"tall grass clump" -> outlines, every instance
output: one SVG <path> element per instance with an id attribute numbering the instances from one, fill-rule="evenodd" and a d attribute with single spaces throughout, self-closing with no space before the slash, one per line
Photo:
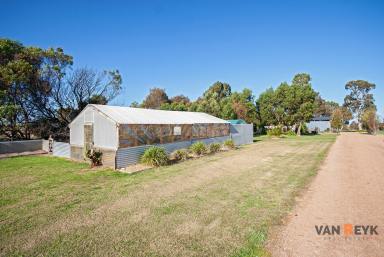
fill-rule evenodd
<path id="1" fill-rule="evenodd" d="M 277 126 L 279 127 L 273 127 L 275 128 L 268 129 L 267 134 L 268 136 L 272 136 L 279 137 L 282 135 L 282 131 L 281 127 Z"/>
<path id="2" fill-rule="evenodd" d="M 229 139 L 225 141 L 224 142 L 223 144 L 225 148 L 230 149 L 234 149 L 235 147 L 234 141 L 231 139 Z"/>
<path id="3" fill-rule="evenodd" d="M 221 145 L 218 143 L 213 143 L 209 145 L 209 149 L 210 153 L 215 153 L 219 151 L 220 151 Z"/>
<path id="4" fill-rule="evenodd" d="M 190 150 L 193 151 L 191 152 L 197 155 L 202 155 L 206 153 L 207 152 L 207 148 L 205 144 L 204 143 L 199 141 L 195 143 L 190 146 Z"/>
<path id="5" fill-rule="evenodd" d="M 147 164 L 158 167 L 159 166 L 163 166 L 168 164 L 169 160 L 168 156 L 164 148 L 155 146 L 152 146 L 145 151 L 141 158 L 141 162 L 145 164 Z"/>
<path id="6" fill-rule="evenodd" d="M 179 150 L 175 150 L 172 154 L 172 157 L 177 161 L 187 160 L 188 158 L 188 151 L 185 149 L 177 149 Z"/>

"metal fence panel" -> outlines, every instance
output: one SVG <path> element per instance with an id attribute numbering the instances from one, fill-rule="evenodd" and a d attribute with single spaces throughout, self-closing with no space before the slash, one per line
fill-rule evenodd
<path id="1" fill-rule="evenodd" d="M 139 162 L 141 157 L 145 150 L 151 147 L 153 145 L 146 145 L 142 146 L 123 148 L 119 148 L 116 153 L 116 168 L 123 168 L 129 165 L 135 164 Z M 164 144 L 156 144 L 156 146 L 163 147 L 166 151 L 169 154 L 178 149 L 188 148 L 192 144 L 198 141 L 204 142 L 206 144 L 217 143 L 221 143 L 230 138 L 228 135 L 223 137 L 219 137 L 204 139 L 198 139 L 186 141 L 172 143 Z"/>
<path id="2" fill-rule="evenodd" d="M 250 144 L 253 143 L 253 124 L 231 124 L 230 129 L 232 139 L 236 145 Z"/>
<path id="3" fill-rule="evenodd" d="M 116 153 L 116 168 L 123 168 L 128 166 L 129 165 L 135 164 L 139 162 L 141 157 L 145 151 L 147 149 L 151 147 L 153 145 L 145 145 L 141 146 L 124 148 L 119 148 Z M 166 151 L 169 154 L 178 149 L 187 148 L 191 145 L 191 141 L 184 141 L 180 142 L 165 144 L 158 144 L 155 146 L 163 147 Z"/>
<path id="4" fill-rule="evenodd" d="M 32 151 L 42 150 L 43 146 L 43 140 L 39 139 L 40 140 L 34 140 L 16 141 L 12 141 L 0 142 L 0 154 L 17 153 Z"/>
<path id="5" fill-rule="evenodd" d="M 53 153 L 51 153 L 55 156 L 61 157 L 70 158 L 70 145 L 69 143 L 59 142 L 54 141 L 53 144 Z"/>

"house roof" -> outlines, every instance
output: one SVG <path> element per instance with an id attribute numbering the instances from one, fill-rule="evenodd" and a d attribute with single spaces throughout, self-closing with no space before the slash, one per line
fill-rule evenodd
<path id="1" fill-rule="evenodd" d="M 211 123 L 229 123 L 229 122 L 211 115 L 205 113 L 199 112 L 173 111 L 160 110 L 126 107 L 117 106 L 101 105 L 91 104 L 86 107 L 91 106 L 95 108 L 119 124 L 188 124 Z"/>
<path id="2" fill-rule="evenodd" d="M 314 117 L 310 120 L 313 121 L 329 121 L 331 120 L 330 116 L 317 116 L 315 117 Z"/>

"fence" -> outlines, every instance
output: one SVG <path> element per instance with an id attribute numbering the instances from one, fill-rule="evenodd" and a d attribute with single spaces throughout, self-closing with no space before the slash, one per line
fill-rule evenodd
<path id="1" fill-rule="evenodd" d="M 38 140 L 11 141 L 0 142 L 0 154 L 4 154 L 17 153 L 37 151 L 42 150 L 49 153 L 49 141 L 47 140 L 40 139 Z M 53 145 L 52 154 L 55 156 L 70 158 L 70 143 L 58 142 L 54 141 Z"/>
<path id="2" fill-rule="evenodd" d="M 70 144 L 68 143 L 54 141 L 53 144 L 53 150 L 52 154 L 55 156 L 61 157 L 70 158 Z"/>
<path id="3" fill-rule="evenodd" d="M 231 124 L 230 129 L 231 137 L 235 144 L 236 145 L 250 144 L 253 143 L 253 124 Z"/>
<path id="4" fill-rule="evenodd" d="M 25 152 L 33 151 L 42 150 L 43 146 L 43 140 L 39 139 L 40 140 L 34 140 L 16 141 L 12 141 L 0 142 L 0 154 L 18 153 Z"/>

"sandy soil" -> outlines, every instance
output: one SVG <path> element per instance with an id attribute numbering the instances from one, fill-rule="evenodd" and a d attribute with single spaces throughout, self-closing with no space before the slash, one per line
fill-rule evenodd
<path id="1" fill-rule="evenodd" d="M 308 192 L 303 195 L 283 226 L 276 228 L 272 233 L 268 247 L 273 256 L 349 256 L 384 256 L 384 137 L 350 133 L 340 135 L 332 147 L 321 169 L 309 188 Z M 354 235 L 344 236 L 343 224 L 362 225 L 377 225 L 378 235 L 370 236 Z M 341 235 L 318 235 L 314 225 L 341 225 Z"/>

